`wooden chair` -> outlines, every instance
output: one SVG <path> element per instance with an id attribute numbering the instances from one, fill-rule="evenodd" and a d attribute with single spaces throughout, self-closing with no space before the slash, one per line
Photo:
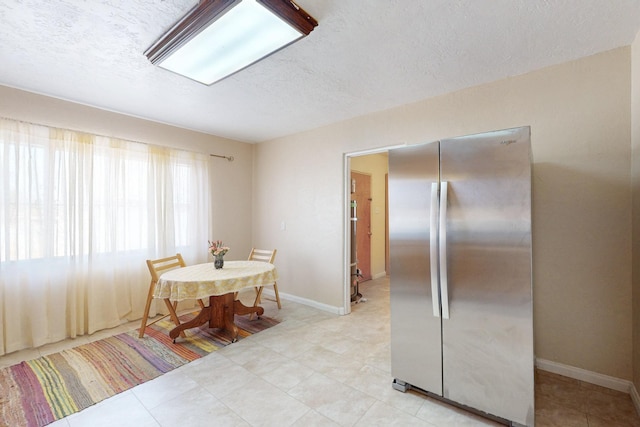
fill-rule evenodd
<path id="1" fill-rule="evenodd" d="M 151 325 L 169 316 L 170 316 L 175 325 L 179 327 L 180 323 L 176 311 L 177 301 L 172 303 L 167 297 L 164 301 L 170 314 L 161 317 L 148 324 L 147 324 L 151 303 L 153 299 L 153 294 L 160 275 L 166 271 L 178 268 L 185 267 L 186 265 L 180 253 L 174 256 L 153 260 L 146 260 L 147 265 L 151 275 L 151 279 L 147 299 L 139 333 L 139 338 L 143 338 L 146 327 Z M 199 299 L 198 303 L 202 309 L 205 305 Z"/>
<path id="2" fill-rule="evenodd" d="M 248 260 L 253 260 L 267 262 L 273 264 L 276 255 L 277 249 L 270 250 L 266 250 L 262 249 L 252 248 Z M 265 286 L 255 287 L 256 297 L 254 303 L 254 307 L 261 303 L 262 292 L 264 287 Z M 281 309 L 281 304 L 277 285 L 276 281 L 272 286 L 273 286 L 275 294 L 275 300 L 277 303 L 278 309 Z M 254 315 L 252 313 L 251 317 Z"/>

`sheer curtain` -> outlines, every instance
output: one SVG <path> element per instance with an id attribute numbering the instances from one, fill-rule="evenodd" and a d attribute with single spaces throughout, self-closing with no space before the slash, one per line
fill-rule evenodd
<path id="1" fill-rule="evenodd" d="M 4 119 L 0 120 L 0 355 L 18 350 L 93 332 L 141 317 L 150 279 L 145 260 L 182 252 L 187 262 L 205 261 L 209 219 L 208 155 L 149 145 Z"/>

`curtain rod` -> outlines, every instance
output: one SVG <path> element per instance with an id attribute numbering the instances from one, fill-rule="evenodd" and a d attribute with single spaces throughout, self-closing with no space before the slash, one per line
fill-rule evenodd
<path id="1" fill-rule="evenodd" d="M 102 134 L 94 133 L 90 131 L 86 131 L 75 129 L 65 128 L 34 122 L 12 118 L 4 116 L 0 116 L 0 119 L 16 122 L 25 123 L 31 125 L 38 126 L 65 131 L 69 131 L 88 135 L 121 140 L 137 144 L 141 144 L 154 147 L 166 148 L 189 152 L 196 153 L 201 153 L 192 150 L 164 145 L 138 141 L 116 136 L 109 136 Z M 210 156 L 222 158 L 226 159 L 230 162 L 234 161 L 234 156 L 226 156 L 214 154 L 210 154 Z"/>
<path id="2" fill-rule="evenodd" d="M 215 157 L 227 159 L 230 162 L 234 161 L 234 157 L 232 156 L 227 156 L 214 154 L 210 154 L 211 157 Z"/>

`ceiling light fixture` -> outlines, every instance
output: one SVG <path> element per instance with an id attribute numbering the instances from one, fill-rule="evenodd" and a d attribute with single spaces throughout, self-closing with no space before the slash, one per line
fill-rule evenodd
<path id="1" fill-rule="evenodd" d="M 243 69 L 306 36 L 317 26 L 317 21 L 291 0 L 201 0 L 198 4 L 145 52 L 151 63 L 205 84 L 210 85 Z"/>

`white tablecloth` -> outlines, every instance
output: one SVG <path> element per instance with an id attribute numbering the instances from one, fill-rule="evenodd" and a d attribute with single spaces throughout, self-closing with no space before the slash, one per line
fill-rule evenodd
<path id="1" fill-rule="evenodd" d="M 213 262 L 195 265 L 168 271 L 161 275 L 154 291 L 154 298 L 168 298 L 172 301 L 179 301 L 187 299 L 200 299 L 215 295 L 223 295 L 231 292 L 235 292 L 247 287 L 264 286 L 273 285 L 278 278 L 276 269 L 274 265 L 266 262 L 256 261 L 225 261 L 223 268 L 216 270 Z"/>

